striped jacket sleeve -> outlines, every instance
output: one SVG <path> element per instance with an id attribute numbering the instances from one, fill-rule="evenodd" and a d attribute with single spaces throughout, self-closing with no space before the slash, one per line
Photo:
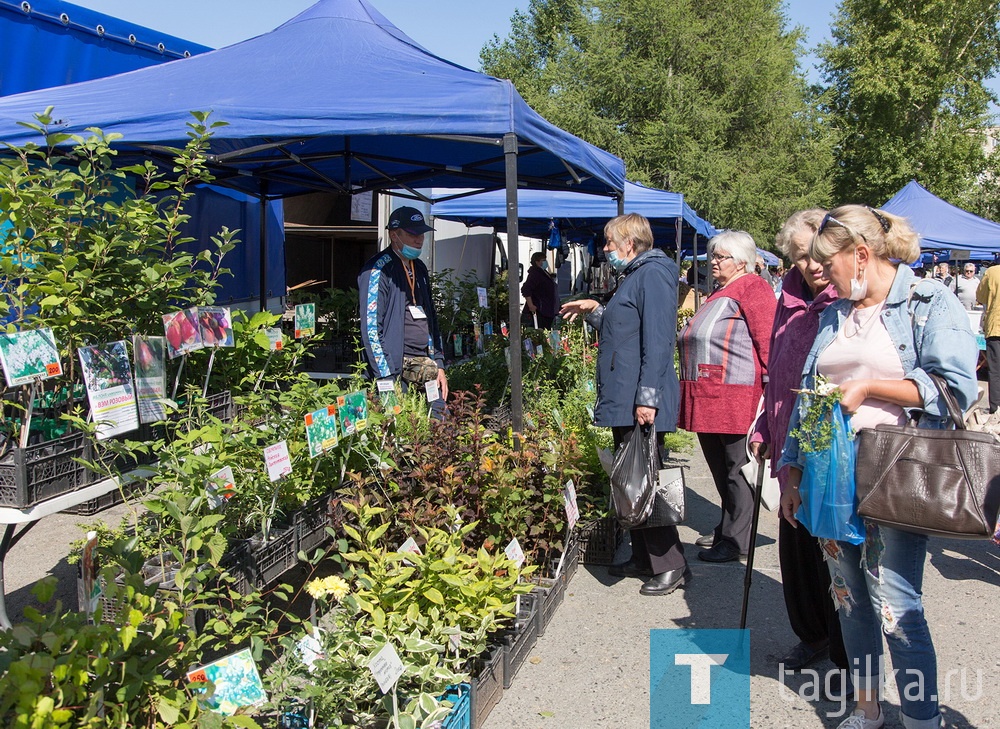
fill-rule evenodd
<path id="1" fill-rule="evenodd" d="M 384 274 L 384 269 L 389 259 L 387 254 L 376 259 L 372 266 L 364 269 L 359 276 L 359 295 L 361 330 L 362 338 L 369 365 L 378 378 L 391 376 L 389 364 L 385 354 L 379 325 L 380 315 L 379 305 L 385 306 L 388 302 L 380 300 L 380 288 Z"/>

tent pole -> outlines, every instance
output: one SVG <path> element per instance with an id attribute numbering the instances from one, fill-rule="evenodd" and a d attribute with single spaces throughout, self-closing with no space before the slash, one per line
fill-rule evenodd
<path id="1" fill-rule="evenodd" d="M 624 192 L 617 197 L 617 213 L 619 216 L 624 215 L 625 211 L 625 203 Z"/>
<path id="2" fill-rule="evenodd" d="M 693 279 L 694 285 L 694 305 L 695 311 L 698 311 L 700 307 L 699 272 L 698 265 L 698 236 L 696 232 L 693 239 L 693 257 L 694 275 Z"/>
<path id="3" fill-rule="evenodd" d="M 520 450 L 520 435 L 523 430 L 523 406 L 522 353 L 519 296 L 519 249 L 517 192 L 518 142 L 516 133 L 506 133 L 504 137 L 508 245 L 509 345 L 510 359 L 512 425 L 515 449 Z"/>
<path id="4" fill-rule="evenodd" d="M 267 214 L 268 199 L 267 194 L 268 183 L 265 179 L 261 184 L 260 207 L 260 230 L 259 241 L 260 249 L 259 253 L 260 269 L 260 311 L 264 312 L 267 308 L 267 263 L 268 259 Z"/>
<path id="5" fill-rule="evenodd" d="M 675 219 L 675 243 L 676 249 L 679 253 L 682 243 L 682 221 L 680 217 Z"/>

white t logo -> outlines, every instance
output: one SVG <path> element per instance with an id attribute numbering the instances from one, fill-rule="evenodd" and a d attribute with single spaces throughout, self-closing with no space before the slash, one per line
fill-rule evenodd
<path id="1" fill-rule="evenodd" d="M 711 704 L 711 685 L 710 670 L 713 665 L 723 665 L 728 658 L 728 654 L 675 654 L 675 665 L 691 665 L 691 683 L 690 687 L 691 699 L 691 704 Z"/>

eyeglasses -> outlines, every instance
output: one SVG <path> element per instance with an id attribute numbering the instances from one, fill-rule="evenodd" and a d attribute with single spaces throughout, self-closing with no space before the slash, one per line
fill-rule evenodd
<path id="1" fill-rule="evenodd" d="M 733 259 L 733 256 L 729 255 L 717 254 L 712 254 L 711 259 L 713 262 L 717 262 L 721 263 L 722 261 L 729 260 Z"/>
<path id="2" fill-rule="evenodd" d="M 845 229 L 852 238 L 860 238 L 867 243 L 867 238 L 862 234 L 855 231 L 851 228 L 828 213 L 824 217 L 820 225 L 817 230 L 816 236 L 822 235 L 828 224 L 833 223 Z"/>

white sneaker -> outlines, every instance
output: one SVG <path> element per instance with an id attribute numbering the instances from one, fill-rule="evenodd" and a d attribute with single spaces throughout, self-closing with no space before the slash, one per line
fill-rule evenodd
<path id="1" fill-rule="evenodd" d="M 838 725 L 837 729 L 881 729 L 884 724 L 884 715 L 879 706 L 879 716 L 875 719 L 867 719 L 862 710 L 857 710 L 848 717 L 840 724 Z"/>

